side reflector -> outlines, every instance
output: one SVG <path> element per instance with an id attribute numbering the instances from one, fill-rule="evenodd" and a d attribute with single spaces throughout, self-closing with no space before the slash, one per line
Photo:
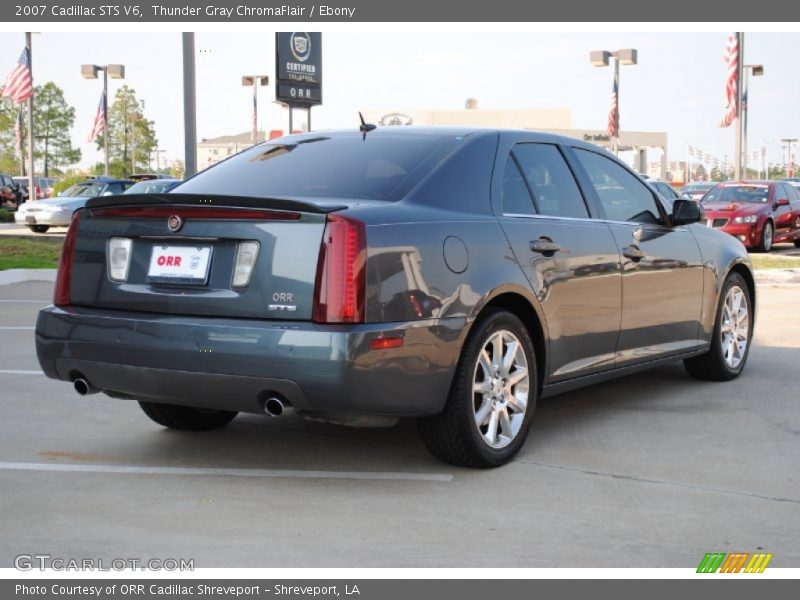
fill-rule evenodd
<path id="1" fill-rule="evenodd" d="M 260 247 L 258 241 L 245 241 L 238 244 L 235 257 L 233 281 L 231 286 L 235 288 L 240 288 L 248 286 L 251 279 L 252 274 L 258 255 Z"/>
<path id="2" fill-rule="evenodd" d="M 366 257 L 366 233 L 364 223 L 355 219 L 339 215 L 329 215 L 321 245 L 316 278 L 312 316 L 313 321 L 320 323 L 356 323 L 363 322 L 365 317 Z"/>
<path id="3" fill-rule="evenodd" d="M 371 340 L 370 343 L 370 348 L 373 350 L 379 350 L 402 347 L 404 343 L 404 338 L 400 337 L 379 337 Z"/>
<path id="4" fill-rule="evenodd" d="M 132 244 L 133 240 L 131 238 L 113 237 L 108 240 L 106 256 L 107 256 L 107 269 L 109 278 L 113 281 L 119 282 L 123 282 L 127 280 L 132 251 Z"/>
<path id="5" fill-rule="evenodd" d="M 71 295 L 70 293 L 73 258 L 78 231 L 81 213 L 83 211 L 79 210 L 73 214 L 62 248 L 59 263 L 54 291 L 54 296 L 53 303 L 57 306 L 66 306 L 70 304 L 71 300 Z"/>

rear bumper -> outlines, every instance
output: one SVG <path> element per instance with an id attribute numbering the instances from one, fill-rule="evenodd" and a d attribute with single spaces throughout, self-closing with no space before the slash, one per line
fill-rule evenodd
<path id="1" fill-rule="evenodd" d="M 40 364 L 48 377 L 68 381 L 81 377 L 112 396 L 191 406 L 261 413 L 266 396 L 278 393 L 298 411 L 326 411 L 414 417 L 442 411 L 466 331 L 464 319 L 435 320 L 344 326 L 325 326 L 304 322 L 285 322 L 164 315 L 72 307 L 49 307 L 40 311 L 36 328 L 36 347 Z M 379 335 L 403 336 L 405 345 L 396 349 L 370 350 L 370 341 Z"/>

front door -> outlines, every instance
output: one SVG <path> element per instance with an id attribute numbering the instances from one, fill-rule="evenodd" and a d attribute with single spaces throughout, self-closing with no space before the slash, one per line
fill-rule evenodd
<path id="1" fill-rule="evenodd" d="M 597 201 L 613 234 L 622 257 L 622 311 L 621 328 L 617 352 L 617 367 L 697 348 L 702 311 L 703 279 L 702 257 L 697 242 L 688 227 L 669 227 L 663 205 L 657 200 L 652 190 L 625 167 L 606 156 L 583 148 L 573 148 L 574 153 L 597 196 Z"/>

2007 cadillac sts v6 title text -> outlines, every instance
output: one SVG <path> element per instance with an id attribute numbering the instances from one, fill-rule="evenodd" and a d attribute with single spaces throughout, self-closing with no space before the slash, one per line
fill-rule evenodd
<path id="1" fill-rule="evenodd" d="M 454 464 L 488 468 L 510 461 L 529 435 L 536 399 L 672 360 L 683 360 L 689 375 L 722 382 L 739 376 L 746 362 L 754 324 L 755 286 L 746 251 L 736 239 L 699 223 L 703 210 L 692 201 L 677 199 L 671 207 L 614 155 L 578 140 L 520 131 L 362 127 L 363 131 L 317 132 L 283 138 L 253 147 L 195 176 L 165 195 L 98 197 L 75 213 L 64 246 L 53 305 L 40 312 L 36 330 L 37 354 L 47 376 L 73 382 L 80 394 L 101 391 L 114 398 L 138 400 L 147 416 L 169 428 L 203 430 L 224 426 L 239 412 L 281 414 L 290 409 L 319 418 L 351 422 L 388 417 L 417 417 L 423 440 L 436 457 Z"/>

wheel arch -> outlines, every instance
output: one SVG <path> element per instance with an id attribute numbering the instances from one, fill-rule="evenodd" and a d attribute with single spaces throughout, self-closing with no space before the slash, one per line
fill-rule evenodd
<path id="1" fill-rule="evenodd" d="M 753 313 L 753 321 L 755 321 L 756 309 L 757 305 L 756 298 L 756 288 L 754 276 L 752 270 L 742 261 L 737 261 L 730 266 L 722 280 L 723 284 L 731 274 L 734 273 L 740 274 L 744 279 L 748 286 L 748 291 Z M 720 295 L 723 286 L 720 284 Z M 719 296 L 716 301 L 719 302 Z"/>
<path id="2" fill-rule="evenodd" d="M 543 317 L 539 304 L 527 291 L 514 286 L 502 286 L 491 293 L 479 307 L 477 307 L 472 317 L 472 323 L 470 331 L 474 325 L 488 310 L 497 309 L 507 310 L 519 318 L 523 323 L 533 343 L 536 355 L 537 379 L 538 392 L 541 392 L 547 373 L 548 363 L 546 322 Z"/>

